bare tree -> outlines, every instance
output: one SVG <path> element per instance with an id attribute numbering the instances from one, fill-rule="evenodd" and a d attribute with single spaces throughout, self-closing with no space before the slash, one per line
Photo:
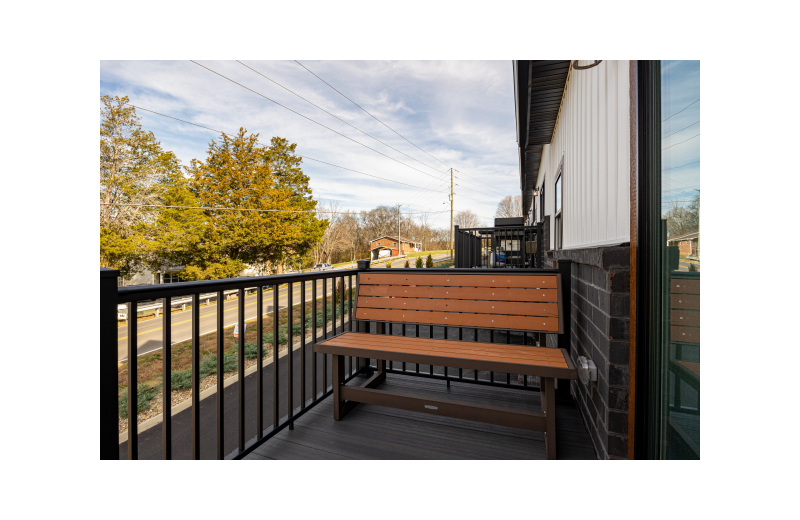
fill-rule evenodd
<path id="1" fill-rule="evenodd" d="M 480 217 L 476 213 L 468 209 L 457 212 L 454 216 L 454 224 L 462 228 L 472 228 L 480 226 L 482 223 Z"/>
<path id="2" fill-rule="evenodd" d="M 316 263 L 328 262 L 334 253 L 347 247 L 348 244 L 345 238 L 345 227 L 342 223 L 343 216 L 341 212 L 337 201 L 330 201 L 326 203 L 321 201 L 317 206 L 318 216 L 320 220 L 327 220 L 329 224 L 322 238 L 314 250 L 314 259 Z"/>
<path id="3" fill-rule="evenodd" d="M 500 202 L 495 213 L 495 217 L 500 218 L 522 217 L 522 195 L 510 196 L 510 195 L 503 198 Z"/>

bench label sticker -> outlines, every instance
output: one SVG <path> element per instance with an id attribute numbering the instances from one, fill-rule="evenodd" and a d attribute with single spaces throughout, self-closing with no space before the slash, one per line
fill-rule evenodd
<path id="1" fill-rule="evenodd" d="M 438 407 L 430 405 L 426 405 L 424 406 L 426 409 L 437 410 L 438 410 Z"/>

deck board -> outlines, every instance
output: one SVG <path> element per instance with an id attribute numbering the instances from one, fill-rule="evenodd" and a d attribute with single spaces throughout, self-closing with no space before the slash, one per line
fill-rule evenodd
<path id="1" fill-rule="evenodd" d="M 375 459 L 388 460 L 483 459 L 497 460 L 546 459 L 544 433 L 366 404 L 360 404 L 341 421 L 333 421 L 333 398 L 328 398 L 296 421 L 294 430 L 285 429 L 245 458 L 253 460 L 282 459 Z M 534 392 L 453 382 L 448 390 L 445 382 L 390 373 L 381 388 L 413 394 L 422 394 L 437 398 L 448 398 L 475 404 L 487 404 L 539 412 L 539 393 Z M 595 459 L 596 455 L 580 414 L 574 403 L 557 402 L 558 459 Z M 349 384 L 359 384 L 366 378 L 357 378 Z"/>

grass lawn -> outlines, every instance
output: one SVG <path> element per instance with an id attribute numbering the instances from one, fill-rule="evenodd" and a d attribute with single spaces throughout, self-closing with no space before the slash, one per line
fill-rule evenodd
<path id="1" fill-rule="evenodd" d="M 156 395 L 151 389 L 160 388 L 162 381 L 162 350 L 137 357 L 137 382 L 139 386 L 139 393 L 147 402 L 139 404 L 139 411 Z M 191 382 L 191 339 L 183 342 L 172 345 L 171 371 L 172 389 L 188 389 Z M 200 378 L 216 372 L 217 331 L 200 336 Z M 238 338 L 233 337 L 233 325 L 223 330 L 224 340 L 225 374 L 236 372 L 238 363 Z M 313 301 L 305 302 L 306 323 L 301 325 L 299 304 L 294 306 L 292 323 L 293 341 L 303 333 L 310 333 L 313 329 L 311 314 Z M 273 314 L 262 316 L 263 338 L 263 357 L 271 357 L 274 343 Z M 245 347 L 244 351 L 246 359 L 257 359 L 257 329 L 255 321 L 251 320 L 247 325 L 247 330 L 244 337 Z M 281 352 L 288 348 L 288 309 L 281 309 L 278 316 L 279 330 L 277 341 Z M 119 396 L 126 401 L 128 366 L 128 362 L 118 363 L 118 380 Z M 327 323 L 323 323 L 322 317 L 323 299 L 319 297 L 316 302 L 318 328 L 332 323 L 332 317 L 330 299 L 326 298 L 327 308 Z M 344 309 L 347 315 L 349 308 L 347 298 L 345 296 Z M 337 322 L 341 322 L 338 303 L 336 304 Z"/>

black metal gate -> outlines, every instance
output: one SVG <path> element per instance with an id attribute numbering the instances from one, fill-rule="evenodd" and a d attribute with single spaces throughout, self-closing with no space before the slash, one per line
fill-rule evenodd
<path id="1" fill-rule="evenodd" d="M 455 225 L 454 230 L 455 242 L 454 246 L 455 262 L 455 268 L 492 267 L 502 267 L 496 264 L 492 265 L 491 258 L 491 252 L 497 253 L 500 249 L 505 252 L 504 268 L 533 268 L 542 267 L 541 254 L 537 247 L 537 226 L 505 226 L 461 229 Z"/>

